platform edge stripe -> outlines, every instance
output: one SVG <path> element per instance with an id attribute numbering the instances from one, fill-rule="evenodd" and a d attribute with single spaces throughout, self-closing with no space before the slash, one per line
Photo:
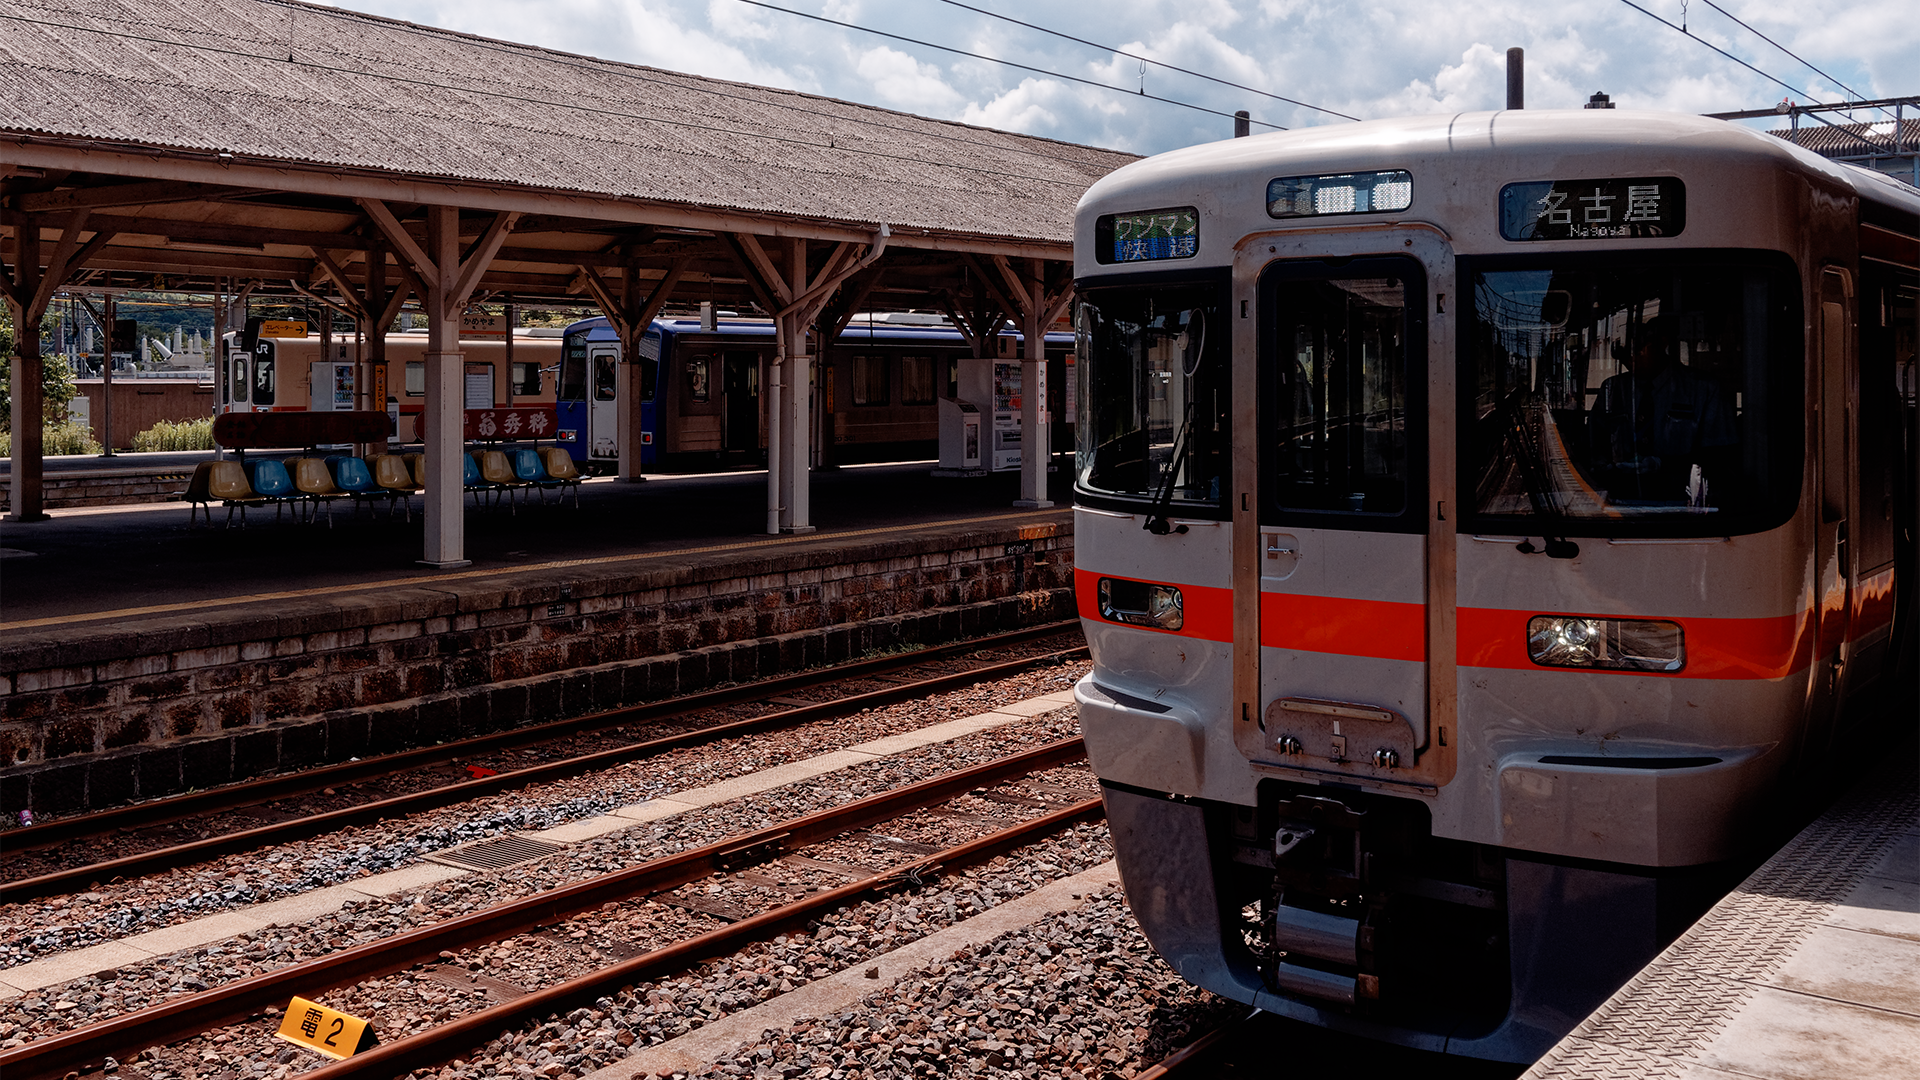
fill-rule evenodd
<path id="1" fill-rule="evenodd" d="M 1653 1055 L 1577 1036 L 1569 1036 L 1550 1050 L 1523 1075 L 1522 1080 L 1613 1080 L 1618 1077 L 1633 1080 L 1666 1080 L 1682 1077 L 1687 1064 L 1678 1058 Z"/>
<path id="2" fill-rule="evenodd" d="M 1595 1076 L 1679 1075 L 1681 1068 L 1705 1050 L 1759 988 L 1759 982 L 1786 965 L 1812 931 L 1877 865 L 1887 849 L 1920 818 L 1920 792 L 1915 761 L 1896 757 L 1865 778 L 1779 850 L 1592 1013 L 1524 1075 L 1524 1080 Z M 1672 1062 L 1671 1071 L 1646 1072 L 1658 1062 Z"/>

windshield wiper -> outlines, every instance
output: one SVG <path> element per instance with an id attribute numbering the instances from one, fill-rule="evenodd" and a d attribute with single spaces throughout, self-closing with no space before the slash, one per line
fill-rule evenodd
<path id="1" fill-rule="evenodd" d="M 1156 535 L 1183 534 L 1189 531 L 1186 524 L 1172 525 L 1168 519 L 1174 487 L 1190 443 L 1195 410 L 1190 399 L 1187 412 L 1176 440 L 1174 454 L 1143 528 Z"/>
<path id="2" fill-rule="evenodd" d="M 1156 535 L 1183 534 L 1189 531 L 1186 525 L 1172 525 L 1168 519 L 1174 487 L 1190 447 L 1196 410 L 1196 399 L 1191 382 L 1204 355 L 1207 329 L 1206 309 L 1193 309 L 1182 359 L 1181 374 L 1188 382 L 1185 395 L 1186 409 L 1181 428 L 1175 440 L 1175 451 L 1143 528 Z"/>

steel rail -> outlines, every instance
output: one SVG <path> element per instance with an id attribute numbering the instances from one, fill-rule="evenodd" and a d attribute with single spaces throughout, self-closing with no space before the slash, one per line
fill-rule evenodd
<path id="1" fill-rule="evenodd" d="M 890 870 L 641 955 L 615 965 L 489 1008 L 303 1074 L 302 1080 L 344 1080 L 348 1078 L 400 1076 L 412 1070 L 439 1065 L 490 1040 L 511 1025 L 590 1003 L 622 986 L 679 972 L 706 958 L 731 953 L 793 925 L 909 881 L 916 881 L 941 869 L 977 864 L 1073 822 L 1103 817 L 1103 802 L 1096 797 L 966 843 L 937 852 Z"/>
<path id="2" fill-rule="evenodd" d="M 790 726 L 962 687 L 1084 654 L 1085 646 L 1001 663 L 820 703 L 786 709 L 761 716 L 672 734 L 606 750 L 431 788 L 335 810 L 0 884 L 0 904 L 76 890 L 111 877 L 151 873 L 240 851 L 307 838 L 344 827 L 442 807 L 526 785 L 563 778 L 684 747 L 771 728 Z M 411 756 L 419 751 L 386 759 L 376 775 L 415 768 L 474 752 L 468 744 L 449 744 L 433 748 L 435 754 L 425 761 Z M 759 691 L 747 696 L 690 705 L 678 698 L 671 713 L 661 708 L 659 717 L 769 696 L 766 684 L 755 684 Z M 642 708 L 595 714 L 599 726 L 633 721 L 613 719 Z M 566 734 L 548 729 L 542 739 Z M 576 725 L 590 717 L 560 723 Z M 265 800 L 249 797 L 248 806 Z M 733 688 L 713 694 L 736 694 Z M 308 783 L 303 790 L 319 790 Z"/>
<path id="3" fill-rule="evenodd" d="M 396 971 L 448 951 L 506 939 L 603 904 L 669 890 L 735 866 L 772 858 L 785 849 L 800 847 L 964 794 L 972 789 L 1078 759 L 1085 754 L 1081 738 L 1073 737 L 672 855 L 512 901 L 227 984 L 0 1052 L 0 1072 L 10 1080 L 57 1077 L 95 1067 L 107 1056 L 125 1058 L 143 1047 L 173 1042 L 284 1004 L 294 992 L 305 995 Z"/>
<path id="4" fill-rule="evenodd" d="M 1256 1009 L 1246 1017 L 1214 1029 L 1156 1064 L 1134 1075 L 1133 1080 L 1161 1080 L 1182 1075 L 1186 1071 L 1208 1063 L 1206 1057 L 1261 1012 Z"/>
<path id="5" fill-rule="evenodd" d="M 685 712 L 754 701 L 835 681 L 885 673 L 970 652 L 1016 644 L 1072 629 L 1075 619 L 883 657 L 872 658 L 679 697 L 486 734 L 452 742 L 259 779 L 5 831 L 6 847 L 14 852 L 37 849 L 74 838 L 171 822 L 225 809 L 235 809 L 429 765 L 480 752 L 513 748 L 550 738 L 617 724 L 666 719 Z"/>

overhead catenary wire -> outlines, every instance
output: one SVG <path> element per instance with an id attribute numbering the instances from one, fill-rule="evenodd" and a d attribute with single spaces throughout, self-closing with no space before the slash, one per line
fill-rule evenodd
<path id="1" fill-rule="evenodd" d="M 1225 118 L 1233 118 L 1235 114 L 1163 96 L 1128 90 L 1122 87 L 952 47 L 875 29 L 857 24 L 765 3 L 761 0 L 739 0 L 739 2 L 773 11 L 911 44 L 1006 66 L 1052 78 L 1078 83 L 1127 95 L 1161 102 Z M 1252 119 L 1254 124 L 1278 130 L 1289 130 L 1285 126 Z"/>
<path id="2" fill-rule="evenodd" d="M 946 168 L 964 168 L 970 173 L 1043 183 L 1085 186 L 1085 179 L 1047 177 L 986 168 L 972 162 L 947 164 L 929 161 L 923 156 L 887 153 L 776 134 L 765 130 L 742 130 L 708 123 L 595 107 L 578 99 L 551 100 L 490 90 L 475 86 L 460 86 L 397 75 L 317 63 L 310 60 L 294 60 L 294 64 L 304 68 L 381 81 L 580 112 L 586 114 L 641 121 L 810 148 Z M 0 10 L 0 18 L 60 30 L 197 50 L 202 52 L 274 63 L 290 63 L 272 56 L 188 40 L 170 39 L 35 18 Z"/>
<path id="3" fill-rule="evenodd" d="M 1114 47 L 1102 44 L 955 0 L 940 0 L 940 2 L 1097 49 L 1158 66 L 1172 71 L 1348 120 L 1360 120 L 1360 118 L 1288 97 L 1216 77 Z"/>
<path id="4" fill-rule="evenodd" d="M 1812 96 L 1808 91 L 1793 86 L 1771 75 L 1750 63 L 1689 32 L 1685 29 L 1635 3 L 1631 0 L 1621 0 L 1621 2 L 1677 32 L 1693 40 L 1791 92 L 1808 98 Z"/>
<path id="5" fill-rule="evenodd" d="M 781 109 L 792 113 L 844 120 L 844 114 L 806 107 L 766 96 L 723 92 L 711 80 L 700 83 L 685 81 L 701 77 L 683 74 L 682 78 L 651 77 L 642 73 L 646 68 L 628 63 L 563 52 L 545 47 L 496 41 L 460 31 L 420 25 L 354 11 L 309 7 L 302 1 L 300 10 L 340 20 L 379 24 L 387 30 L 442 40 L 456 40 L 467 47 L 530 59 L 600 75 L 612 75 L 643 84 L 670 87 L 714 97 Z M 867 117 L 862 124 L 960 144 L 986 147 L 1047 160 L 1055 160 L 1050 152 L 959 136 L 919 127 L 885 124 Z M 287 0 L 260 0 L 270 4 L 287 4 Z M 676 72 L 663 71 L 662 75 L 682 75 Z M 806 97 L 795 92 L 789 96 Z"/>
<path id="6" fill-rule="evenodd" d="M 1855 98 L 1864 100 L 1866 96 L 1853 89 L 1837 78 L 1827 73 L 1760 31 L 1710 0 L 1702 0 L 1711 8 L 1816 73 L 1827 79 Z"/>

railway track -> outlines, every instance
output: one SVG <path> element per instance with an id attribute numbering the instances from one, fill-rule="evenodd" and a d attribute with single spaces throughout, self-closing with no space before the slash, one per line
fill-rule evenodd
<path id="1" fill-rule="evenodd" d="M 244 783 L 5 832 L 8 873 L 18 874 L 36 852 L 44 863 L 72 853 L 137 846 L 156 829 L 247 810 L 285 819 L 157 846 L 111 859 L 92 860 L 0 883 L 0 904 L 83 890 L 96 882 L 141 875 L 454 804 L 527 785 L 572 777 L 685 747 L 756 732 L 771 731 L 965 687 L 1043 665 L 1085 656 L 1085 646 L 1054 650 L 927 677 L 914 677 L 915 669 L 959 661 L 972 654 L 1024 646 L 1077 632 L 1071 621 L 843 665 L 389 755 Z M 415 786 L 436 769 L 518 750 L 525 757 L 570 740 L 616 732 L 611 747 L 502 770 L 478 769 L 472 777 L 313 813 L 281 805 L 399 776 Z M 862 679 L 894 684 L 829 700 L 801 703 L 795 696 Z M 713 721 L 713 712 L 754 704 L 771 705 L 775 711 L 740 719 Z M 631 741 L 616 735 L 635 724 L 651 731 L 682 729 Z"/>
<path id="2" fill-rule="evenodd" d="M 873 895 L 915 887 L 941 873 L 952 873 L 1102 814 L 1099 799 L 1051 800 L 997 790 L 1041 771 L 1069 765 L 1084 755 L 1079 738 L 1069 738 L 729 838 L 278 969 L 0 1052 L 0 1070 L 11 1080 L 61 1076 L 98 1068 L 109 1057 L 125 1062 L 144 1049 L 237 1023 L 281 1007 L 293 994 L 307 996 L 427 964 L 482 945 L 545 929 L 639 898 L 680 895 L 691 885 L 723 875 L 740 875 L 788 858 L 806 869 L 840 865 L 798 854 L 847 835 L 964 798 L 1006 808 L 1006 816 L 1027 815 L 1020 821 L 932 851 L 916 852 L 908 844 L 900 861 L 846 883 L 748 913 L 720 928 L 694 935 L 387 1042 L 375 1049 L 306 1074 L 314 1077 L 390 1076 L 446 1062 L 514 1025 L 590 1002 L 621 986 L 680 970 L 709 957 L 725 954 Z M 946 810 L 952 821 L 981 823 L 981 814 Z M 1040 783 L 1043 793 L 1067 790 Z"/>

